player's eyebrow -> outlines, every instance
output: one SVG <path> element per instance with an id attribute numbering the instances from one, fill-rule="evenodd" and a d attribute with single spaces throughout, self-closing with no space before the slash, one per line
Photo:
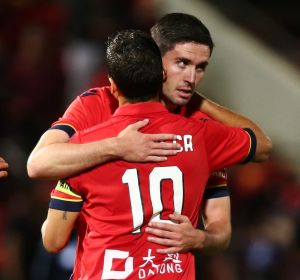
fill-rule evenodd
<path id="1" fill-rule="evenodd" d="M 178 61 L 184 62 L 186 65 L 187 63 L 187 65 L 192 63 L 193 62 L 189 59 L 185 57 L 178 57 L 177 60 Z M 201 68 L 205 69 L 209 63 L 208 61 L 203 61 L 196 65 L 197 68 Z"/>
<path id="2" fill-rule="evenodd" d="M 208 61 L 206 61 L 199 63 L 197 66 L 197 68 L 202 68 L 204 71 L 205 69 L 208 65 L 209 64 Z"/>

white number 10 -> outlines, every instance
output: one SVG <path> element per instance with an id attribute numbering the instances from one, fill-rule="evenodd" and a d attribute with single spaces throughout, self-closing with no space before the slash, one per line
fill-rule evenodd
<path id="1" fill-rule="evenodd" d="M 153 214 L 151 219 L 154 221 L 161 221 L 160 216 L 163 210 L 163 206 L 161 196 L 161 182 L 168 179 L 172 180 L 173 186 L 173 192 L 174 212 L 181 214 L 183 205 L 183 173 L 179 168 L 175 166 L 169 167 L 156 167 L 150 172 L 149 178 L 150 196 L 153 210 Z M 122 182 L 128 185 L 131 207 L 133 222 L 133 229 L 132 233 L 139 233 L 141 232 L 140 228 L 143 223 L 144 219 L 142 200 L 139 181 L 138 173 L 137 169 L 129 169 L 125 171 L 122 177 Z"/>

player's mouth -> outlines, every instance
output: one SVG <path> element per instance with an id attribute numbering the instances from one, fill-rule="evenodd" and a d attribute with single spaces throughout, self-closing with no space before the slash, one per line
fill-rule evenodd
<path id="1" fill-rule="evenodd" d="M 177 90 L 179 97 L 186 99 L 189 99 L 193 93 L 193 90 L 190 88 L 178 88 Z"/>

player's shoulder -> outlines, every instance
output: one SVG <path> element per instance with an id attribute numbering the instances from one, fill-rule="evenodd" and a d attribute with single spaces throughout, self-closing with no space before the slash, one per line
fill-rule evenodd
<path id="1" fill-rule="evenodd" d="M 79 137 L 81 142 L 85 142 L 96 141 L 100 140 L 103 138 L 108 138 L 116 135 L 116 133 L 111 119 L 93 126 L 82 130 L 78 132 L 77 133 Z"/>
<path id="2" fill-rule="evenodd" d="M 110 91 L 110 87 L 108 86 L 105 86 L 101 87 L 97 87 L 91 88 L 87 90 L 80 94 L 80 97 L 98 97 L 96 96 L 105 97 L 111 97 L 112 95 Z"/>
<path id="3" fill-rule="evenodd" d="M 88 90 L 84 92 L 79 96 L 80 100 L 80 102 L 86 106 L 89 106 L 93 108 L 97 107 L 103 109 L 102 106 L 103 105 L 113 111 L 118 107 L 118 102 L 111 92 L 109 86 L 102 86 L 104 87 L 99 87 L 91 88 Z M 99 104 L 96 106 L 94 105 Z"/>
<path id="4" fill-rule="evenodd" d="M 176 126 L 179 127 L 180 127 L 184 130 L 197 131 L 202 128 L 205 124 L 206 120 L 204 119 L 191 118 L 187 118 L 186 116 L 178 114 L 169 114 L 169 118 L 167 119 L 174 121 L 172 122 L 176 122 Z"/>

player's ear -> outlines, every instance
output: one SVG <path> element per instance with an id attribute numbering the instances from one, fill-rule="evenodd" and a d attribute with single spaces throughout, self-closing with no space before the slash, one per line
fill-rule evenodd
<path id="1" fill-rule="evenodd" d="M 114 81 L 111 77 L 108 77 L 109 79 L 111 91 L 112 95 L 117 99 L 118 99 L 118 88 L 115 82 Z"/>
<path id="2" fill-rule="evenodd" d="M 167 79 L 167 75 L 166 70 L 167 69 L 163 68 L 163 81 L 164 83 Z"/>

